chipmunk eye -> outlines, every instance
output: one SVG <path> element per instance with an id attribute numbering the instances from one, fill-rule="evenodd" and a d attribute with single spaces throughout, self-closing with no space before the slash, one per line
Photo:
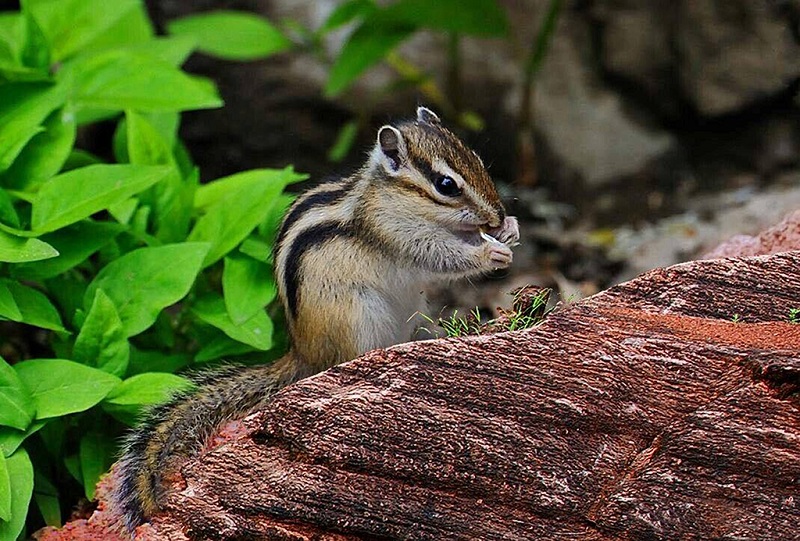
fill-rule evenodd
<path id="1" fill-rule="evenodd" d="M 445 175 L 438 175 L 434 181 L 434 185 L 437 191 L 441 194 L 450 197 L 452 197 L 460 195 L 462 191 L 458 186 L 456 182 L 452 177 Z"/>

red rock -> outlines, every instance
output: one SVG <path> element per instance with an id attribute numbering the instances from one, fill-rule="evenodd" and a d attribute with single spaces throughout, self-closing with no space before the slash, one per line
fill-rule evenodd
<path id="1" fill-rule="evenodd" d="M 764 255 L 781 252 L 800 249 L 800 209 L 789 215 L 781 222 L 756 236 L 738 235 L 719 246 L 704 256 L 704 258 L 714 258 L 736 256 Z"/>
<path id="2" fill-rule="evenodd" d="M 789 308 L 800 308 L 800 251 L 773 253 L 775 248 L 800 250 L 800 236 L 795 235 L 800 212 L 781 225 L 759 236 L 758 245 L 770 255 L 696 261 L 655 270 L 560 311 L 532 330 L 407 344 L 369 354 L 287 388 L 264 410 L 247 417 L 232 436 L 183 468 L 180 489 L 171 495 L 165 512 L 137 531 L 138 539 L 258 539 L 283 540 L 425 539 L 536 540 L 730 539 L 753 540 L 797 539 L 800 520 L 800 324 L 789 323 Z"/>

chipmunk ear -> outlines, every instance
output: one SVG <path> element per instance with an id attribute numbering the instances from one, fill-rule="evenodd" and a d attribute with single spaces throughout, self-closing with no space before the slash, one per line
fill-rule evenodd
<path id="1" fill-rule="evenodd" d="M 379 129 L 377 140 L 376 150 L 380 150 L 379 160 L 389 172 L 393 172 L 397 171 L 406 158 L 406 147 L 404 139 L 400 131 L 393 126 L 385 125 Z"/>
<path id="2" fill-rule="evenodd" d="M 433 125 L 437 125 L 441 123 L 440 119 L 433 111 L 423 106 L 417 107 L 417 121 Z"/>

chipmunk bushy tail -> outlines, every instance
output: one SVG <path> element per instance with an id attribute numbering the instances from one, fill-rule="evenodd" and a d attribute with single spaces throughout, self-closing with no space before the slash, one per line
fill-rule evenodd
<path id="1" fill-rule="evenodd" d="M 113 501 L 130 530 L 164 506 L 167 487 L 186 461 L 200 453 L 215 430 L 228 419 L 239 418 L 265 402 L 281 387 L 372 350 L 408 341 L 414 329 L 413 314 L 426 311 L 425 289 L 444 281 L 475 276 L 510 266 L 513 258 L 511 248 L 519 238 L 518 221 L 507 215 L 491 177 L 479 156 L 442 124 L 437 114 L 420 106 L 415 119 L 380 127 L 373 148 L 361 169 L 344 178 L 323 182 L 298 197 L 285 216 L 275 243 L 274 264 L 278 294 L 285 311 L 292 352 L 267 367 L 225 369 L 195 377 L 197 387 L 152 410 L 147 421 L 133 432 L 117 470 L 120 477 Z"/>
<path id="2" fill-rule="evenodd" d="M 112 497 L 113 507 L 121 512 L 126 527 L 131 532 L 147 518 L 162 508 L 166 494 L 165 483 L 170 475 L 174 475 L 182 464 L 200 453 L 213 433 L 226 421 L 242 417 L 270 399 L 277 390 L 308 375 L 298 369 L 302 364 L 290 353 L 271 364 L 250 367 L 232 366 L 198 373 L 191 377 L 195 385 L 193 389 L 175 394 L 169 401 L 150 410 L 145 418 L 127 438 L 122 456 L 117 464 L 119 479 Z"/>

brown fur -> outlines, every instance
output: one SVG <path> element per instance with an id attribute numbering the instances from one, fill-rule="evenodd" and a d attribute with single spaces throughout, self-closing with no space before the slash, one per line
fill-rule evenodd
<path id="1" fill-rule="evenodd" d="M 451 132 L 442 127 L 434 113 L 420 108 L 417 120 L 400 124 L 397 128 L 386 127 L 367 164 L 352 177 L 326 183 L 300 196 L 286 215 L 276 243 L 275 264 L 279 296 L 286 310 L 293 351 L 271 365 L 246 368 L 228 368 L 196 375 L 196 389 L 153 409 L 144 422 L 130 435 L 126 451 L 117 466 L 122 478 L 114 498 L 130 530 L 160 509 L 164 502 L 167 481 L 177 476 L 183 463 L 200 453 L 216 429 L 225 421 L 240 417 L 266 403 L 281 387 L 371 350 L 408 340 L 414 327 L 409 318 L 425 307 L 424 286 L 435 281 L 479 274 L 511 263 L 511 251 L 500 243 L 483 242 L 478 235 L 478 227 L 504 228 L 503 237 L 517 240 L 516 221 L 508 222 L 494 186 L 480 159 Z M 437 193 L 431 178 L 436 163 L 444 163 L 464 180 L 464 191 L 456 198 Z"/>

